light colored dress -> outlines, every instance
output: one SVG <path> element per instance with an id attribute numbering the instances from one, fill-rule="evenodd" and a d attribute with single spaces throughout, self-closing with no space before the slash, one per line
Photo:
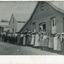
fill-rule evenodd
<path id="1" fill-rule="evenodd" d="M 54 46 L 53 37 L 49 37 L 49 48 L 54 48 Z"/>
<path id="2" fill-rule="evenodd" d="M 57 40 L 58 45 L 57 43 L 57 51 L 61 51 L 61 39 L 59 37 Z"/>
<path id="3" fill-rule="evenodd" d="M 43 46 L 43 36 L 44 35 L 40 34 L 39 41 L 39 46 Z"/>
<path id="4" fill-rule="evenodd" d="M 57 37 L 58 36 L 54 37 L 54 50 L 57 50 L 57 44 L 58 46 Z"/>
<path id="5" fill-rule="evenodd" d="M 35 46 L 34 44 L 35 48 L 37 46 L 39 46 L 39 35 L 37 33 L 35 36 Z"/>
<path id="6" fill-rule="evenodd" d="M 47 39 L 48 37 L 49 36 L 45 35 L 43 37 L 43 46 L 47 47 L 48 45 Z"/>
<path id="7" fill-rule="evenodd" d="M 27 44 L 26 43 L 26 38 L 24 34 L 23 39 L 23 45 Z"/>
<path id="8" fill-rule="evenodd" d="M 34 43 L 34 35 L 32 35 L 31 44 L 32 46 Z"/>

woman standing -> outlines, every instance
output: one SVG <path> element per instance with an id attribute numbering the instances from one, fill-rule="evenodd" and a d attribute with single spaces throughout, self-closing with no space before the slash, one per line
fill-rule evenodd
<path id="1" fill-rule="evenodd" d="M 57 34 L 55 34 L 54 39 L 54 51 L 57 52 L 57 47 L 58 43 L 57 40 Z"/>
<path id="2" fill-rule="evenodd" d="M 53 35 L 51 33 L 49 36 L 49 46 L 48 46 L 50 50 L 53 50 L 54 46 Z"/>
<path id="3" fill-rule="evenodd" d="M 62 35 L 58 34 L 57 41 L 58 42 L 57 47 L 57 51 L 60 52 L 61 52 L 61 36 Z"/>
<path id="4" fill-rule="evenodd" d="M 32 47 L 34 43 L 34 34 L 32 33 L 31 45 Z"/>
<path id="5" fill-rule="evenodd" d="M 39 46 L 39 35 L 40 34 L 36 33 L 35 38 L 35 45 L 34 46 L 38 48 Z"/>
<path id="6" fill-rule="evenodd" d="M 23 35 L 23 44 L 25 47 L 26 43 L 26 37 L 24 33 Z"/>

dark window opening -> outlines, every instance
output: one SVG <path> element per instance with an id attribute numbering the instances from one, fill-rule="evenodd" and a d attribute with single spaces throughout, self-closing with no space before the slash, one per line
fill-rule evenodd
<path id="1" fill-rule="evenodd" d="M 54 19 L 53 21 L 53 27 L 54 25 Z"/>
<path id="2" fill-rule="evenodd" d="M 39 31 L 44 30 L 42 31 L 46 31 L 46 23 L 40 23 L 39 26 Z"/>
<path id="3" fill-rule="evenodd" d="M 14 28 L 12 28 L 13 33 L 14 32 Z"/>
<path id="4" fill-rule="evenodd" d="M 46 24 L 43 24 L 43 30 L 47 31 L 46 30 Z"/>
<path id="5" fill-rule="evenodd" d="M 56 22 L 55 17 L 52 17 L 51 20 L 51 24 L 52 26 L 56 26 Z"/>

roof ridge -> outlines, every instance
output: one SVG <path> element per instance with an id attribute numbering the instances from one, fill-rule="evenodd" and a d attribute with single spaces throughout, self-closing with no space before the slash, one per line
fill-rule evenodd
<path id="1" fill-rule="evenodd" d="M 56 6 L 52 3 L 48 1 L 45 1 L 55 9 L 60 12 L 64 14 L 64 11 L 63 10 Z"/>

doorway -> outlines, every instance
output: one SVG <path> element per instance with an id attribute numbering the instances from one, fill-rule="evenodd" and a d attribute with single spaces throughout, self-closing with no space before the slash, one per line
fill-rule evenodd
<path id="1" fill-rule="evenodd" d="M 55 17 L 54 17 L 52 18 L 51 19 L 51 33 L 54 34 L 56 33 L 56 24 Z"/>

